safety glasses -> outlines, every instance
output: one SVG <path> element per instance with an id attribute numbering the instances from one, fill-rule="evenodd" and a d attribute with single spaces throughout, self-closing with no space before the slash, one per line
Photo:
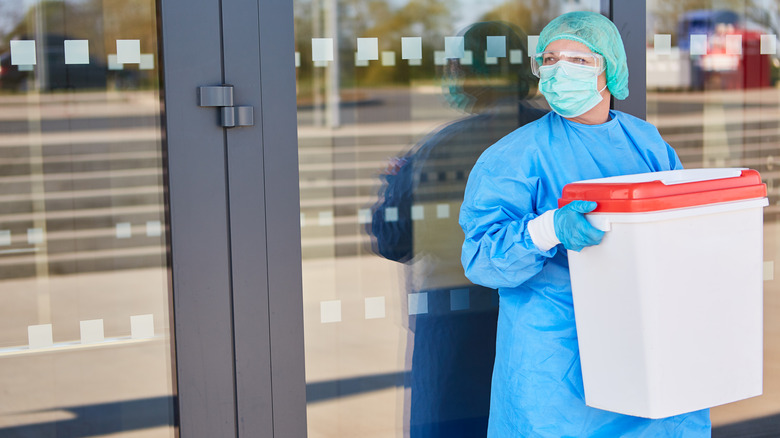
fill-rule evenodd
<path id="1" fill-rule="evenodd" d="M 545 51 L 534 55 L 531 59 L 531 65 L 532 73 L 539 78 L 540 74 L 540 67 L 545 66 L 552 66 L 561 61 L 565 61 L 577 65 L 595 67 L 596 74 L 603 72 L 605 68 L 605 64 L 603 56 L 599 54 L 590 52 L 562 51 Z"/>

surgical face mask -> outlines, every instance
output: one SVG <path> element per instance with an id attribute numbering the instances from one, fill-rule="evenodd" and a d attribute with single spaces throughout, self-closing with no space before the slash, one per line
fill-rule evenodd
<path id="1" fill-rule="evenodd" d="M 442 82 L 442 89 L 445 102 L 454 109 L 470 114 L 476 99 L 465 91 L 463 86 L 464 82 L 465 72 L 460 68 L 459 64 L 451 64 L 445 67 Z"/>
<path id="2" fill-rule="evenodd" d="M 553 110 L 563 117 L 569 118 L 580 116 L 594 107 L 603 100 L 601 93 L 606 87 L 599 90 L 597 85 L 598 77 L 602 70 L 598 67 L 583 65 L 579 65 L 565 61 L 559 61 L 552 65 L 544 65 L 539 67 L 539 73 L 540 79 L 539 88 Z"/>

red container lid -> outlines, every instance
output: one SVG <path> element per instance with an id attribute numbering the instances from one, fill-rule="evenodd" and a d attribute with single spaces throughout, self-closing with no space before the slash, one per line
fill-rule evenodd
<path id="1" fill-rule="evenodd" d="M 558 202 L 559 208 L 575 200 L 595 201 L 599 205 L 593 212 L 645 212 L 680 208 L 766 197 L 766 185 L 762 183 L 759 171 L 748 169 L 685 169 L 580 181 L 566 185 Z"/>

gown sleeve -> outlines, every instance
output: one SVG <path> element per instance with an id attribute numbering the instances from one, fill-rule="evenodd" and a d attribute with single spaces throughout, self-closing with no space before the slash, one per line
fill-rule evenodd
<path id="1" fill-rule="evenodd" d="M 480 160 L 472 170 L 467 185 L 459 221 L 465 235 L 465 239 L 462 248 L 461 261 L 467 278 L 473 282 L 490 288 L 517 287 L 541 271 L 546 260 L 557 254 L 557 246 L 542 252 L 534 244 L 527 229 L 528 222 L 543 213 L 536 208 L 539 203 L 539 178 L 522 176 L 516 167 L 507 165 L 491 166 Z"/>

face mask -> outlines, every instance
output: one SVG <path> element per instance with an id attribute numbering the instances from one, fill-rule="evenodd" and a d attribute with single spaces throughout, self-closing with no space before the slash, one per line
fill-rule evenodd
<path id="1" fill-rule="evenodd" d="M 601 71 L 598 67 L 578 65 L 565 61 L 560 61 L 550 66 L 543 66 L 539 67 L 540 79 L 539 88 L 553 110 L 563 117 L 568 118 L 580 116 L 594 107 L 603 100 L 601 93 L 606 87 L 599 90 L 597 86 L 598 77 Z"/>
<path id="2" fill-rule="evenodd" d="M 463 87 L 458 85 L 449 85 L 444 87 L 444 91 L 443 93 L 445 102 L 452 108 L 466 113 L 470 113 L 475 99 L 464 91 Z"/>
<path id="3" fill-rule="evenodd" d="M 442 83 L 443 96 L 446 103 L 452 108 L 469 114 L 474 103 L 474 98 L 466 93 L 463 87 L 464 79 L 464 74 L 460 68 L 452 66 L 448 66 L 449 68 L 444 71 Z"/>

